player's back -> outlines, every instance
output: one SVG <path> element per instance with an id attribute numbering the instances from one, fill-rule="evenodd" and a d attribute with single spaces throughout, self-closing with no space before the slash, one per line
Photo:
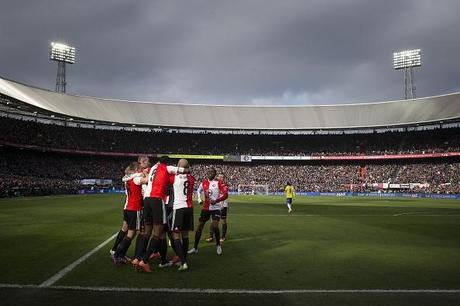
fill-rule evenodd
<path id="1" fill-rule="evenodd" d="M 182 208 L 191 207 L 193 206 L 193 198 L 194 186 L 195 178 L 190 174 L 177 174 L 170 177 L 173 188 L 174 200 L 174 209 L 178 209 Z"/>
<path id="2" fill-rule="evenodd" d="M 124 208 L 126 210 L 132 210 L 137 211 L 141 209 L 142 205 L 142 188 L 141 179 L 142 173 L 136 173 L 129 176 L 125 176 L 123 179 L 125 186 L 125 190 L 126 198 Z"/>
<path id="3" fill-rule="evenodd" d="M 294 193 L 294 189 L 293 186 L 289 185 L 285 187 L 285 193 L 287 198 L 292 198 Z"/>
<path id="4" fill-rule="evenodd" d="M 150 197 L 159 198 L 163 198 L 167 196 L 167 187 L 169 176 L 167 169 L 167 165 L 166 164 L 158 163 L 156 169 L 153 173 L 151 170 L 152 175 L 150 179 L 152 180 L 152 186 L 151 190 Z"/>
<path id="5" fill-rule="evenodd" d="M 150 170 L 148 176 L 148 181 L 147 186 L 144 191 L 144 198 L 148 197 L 164 199 L 167 195 L 167 186 L 169 179 L 169 175 L 167 169 L 167 165 L 160 163 L 156 163 Z"/>

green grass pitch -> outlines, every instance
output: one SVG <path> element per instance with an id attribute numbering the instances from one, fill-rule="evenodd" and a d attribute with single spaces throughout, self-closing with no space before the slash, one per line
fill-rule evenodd
<path id="1" fill-rule="evenodd" d="M 111 263 L 108 252 L 112 241 L 54 284 L 60 286 L 155 288 L 208 288 L 268 290 L 293 289 L 460 289 L 460 200 L 339 198 L 295 198 L 293 214 L 288 214 L 282 197 L 248 196 L 231 196 L 230 203 L 228 240 L 223 246 L 223 256 L 216 256 L 214 245 L 204 241 L 209 229 L 204 230 L 199 254 L 189 256 L 189 270 L 183 274 L 172 268 L 160 269 L 153 266 L 153 274 L 136 273 L 130 266 L 115 268 Z M 31 284 L 38 285 L 91 250 L 119 230 L 124 199 L 122 195 L 95 195 L 8 199 L 0 200 L 0 235 L 1 247 L 0 284 Z M 261 294 L 247 295 L 223 294 L 217 295 L 195 294 L 175 294 L 134 292 L 125 294 L 114 292 L 92 292 L 52 289 L 12 289 L 2 288 L 0 292 L 5 301 L 30 302 L 46 305 L 52 300 L 68 304 L 127 304 L 124 299 L 141 304 L 146 301 L 146 295 L 163 300 L 165 305 L 180 305 L 189 296 L 188 302 L 225 305 L 237 303 L 250 304 L 266 303 L 289 304 L 347 304 L 352 305 L 367 304 L 456 304 L 460 302 L 460 293 L 437 294 L 357 293 Z M 195 209 L 196 225 L 199 211 L 197 205 Z M 133 253 L 133 245 L 127 255 Z"/>

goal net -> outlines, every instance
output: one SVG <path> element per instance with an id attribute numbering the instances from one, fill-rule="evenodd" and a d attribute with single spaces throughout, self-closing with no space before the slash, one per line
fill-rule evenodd
<path id="1" fill-rule="evenodd" d="M 238 187 L 237 192 L 238 190 L 238 195 L 268 195 L 269 191 L 269 188 L 267 184 L 239 184 Z"/>

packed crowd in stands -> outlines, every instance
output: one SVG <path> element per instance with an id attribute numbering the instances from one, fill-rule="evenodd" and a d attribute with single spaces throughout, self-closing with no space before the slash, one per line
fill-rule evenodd
<path id="1" fill-rule="evenodd" d="M 3 175 L 0 179 L 0 197 L 25 196 L 42 196 L 47 195 L 70 194 L 76 194 L 80 188 L 78 182 L 74 180 L 50 178 L 40 178 L 33 176 Z"/>
<path id="2" fill-rule="evenodd" d="M 5 118 L 0 119 L 0 141 L 12 143 L 62 149 L 110 152 L 141 153 L 177 153 L 200 154 L 237 155 L 344 155 L 371 154 L 375 155 L 392 154 L 431 153 L 460 151 L 460 128 L 443 129 L 412 132 L 388 132 L 376 134 L 326 135 L 229 135 L 198 133 L 152 132 L 144 132 L 109 130 L 71 127 Z"/>
<path id="3" fill-rule="evenodd" d="M 441 161 L 430 163 L 425 162 L 421 163 L 405 161 L 399 162 L 373 162 L 365 166 L 355 163 L 311 163 L 307 164 L 251 163 L 198 163 L 190 160 L 192 172 L 198 180 L 203 178 L 207 168 L 212 167 L 224 173 L 232 191 L 237 191 L 238 185 L 244 184 L 267 185 L 269 191 L 281 191 L 288 180 L 300 191 L 339 192 L 376 190 L 369 186 L 373 183 L 426 183 L 430 185 L 413 191 L 422 192 L 445 193 L 460 193 L 460 161 L 456 159 L 445 159 Z M 122 188 L 121 179 L 125 167 L 131 162 L 133 158 L 106 157 L 56 153 L 49 153 L 9 148 L 0 148 L 0 196 L 57 194 L 62 193 L 76 193 L 84 187 L 78 182 L 83 179 L 109 179 L 113 181 L 112 185 L 100 188 Z"/>
<path id="4" fill-rule="evenodd" d="M 405 163 L 391 164 L 370 164 L 365 167 L 365 174 L 361 175 L 361 166 L 356 164 L 306 165 L 233 165 L 229 164 L 214 165 L 218 171 L 225 174 L 230 185 L 235 191 L 239 184 L 259 184 L 268 185 L 270 191 L 282 191 L 289 180 L 299 191 L 328 192 L 368 191 L 374 188 L 362 186 L 374 183 L 428 183 L 430 186 L 418 191 L 438 193 L 460 193 L 460 162 L 445 163 L 425 163 L 409 164 Z M 208 165 L 201 164 L 192 167 L 198 177 L 203 176 Z"/>
<path id="5" fill-rule="evenodd" d="M 7 150 L 4 149 L 0 151 L 1 156 L 0 161 L 0 196 L 20 194 L 25 195 L 61 194 L 68 193 L 77 193 L 82 187 L 79 183 L 80 180 L 89 178 L 112 179 L 114 183 L 111 187 L 122 188 L 120 177 L 129 160 L 112 159 L 100 157 L 63 154 L 54 153 L 50 154 L 39 152 L 33 152 L 25 150 Z"/>

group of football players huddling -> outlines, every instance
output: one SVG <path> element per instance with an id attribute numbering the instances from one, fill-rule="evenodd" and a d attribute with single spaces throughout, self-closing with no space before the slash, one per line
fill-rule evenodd
<path id="1" fill-rule="evenodd" d="M 160 257 L 159 267 L 179 266 L 178 271 L 184 271 L 188 269 L 187 254 L 198 254 L 198 247 L 204 227 L 206 222 L 211 219 L 210 234 L 206 241 L 211 242 L 215 239 L 217 255 L 222 255 L 222 242 L 226 240 L 228 203 L 228 187 L 224 180 L 224 174 L 218 174 L 214 168 L 208 169 L 206 176 L 197 189 L 197 200 L 202 207 L 199 220 L 199 224 L 195 234 L 194 246 L 189 251 L 189 232 L 194 230 L 193 202 L 195 186 L 195 179 L 190 173 L 190 167 L 187 159 L 179 159 L 177 166 L 168 165 L 170 159 L 166 156 L 161 157 L 155 165 L 151 166 L 149 156 L 140 156 L 137 162 L 132 162 L 125 170 L 125 175 L 122 180 L 125 186 L 126 199 L 123 211 L 123 221 L 122 228 L 118 233 L 113 247 L 110 252 L 114 264 L 118 266 L 131 263 L 137 271 L 152 272 L 149 261 Z M 136 235 L 134 257 L 130 259 L 126 255 L 127 251 Z M 169 260 L 167 255 L 168 245 L 167 239 L 176 255 Z M 222 236 L 221 238 L 219 225 L 222 219 Z"/>

